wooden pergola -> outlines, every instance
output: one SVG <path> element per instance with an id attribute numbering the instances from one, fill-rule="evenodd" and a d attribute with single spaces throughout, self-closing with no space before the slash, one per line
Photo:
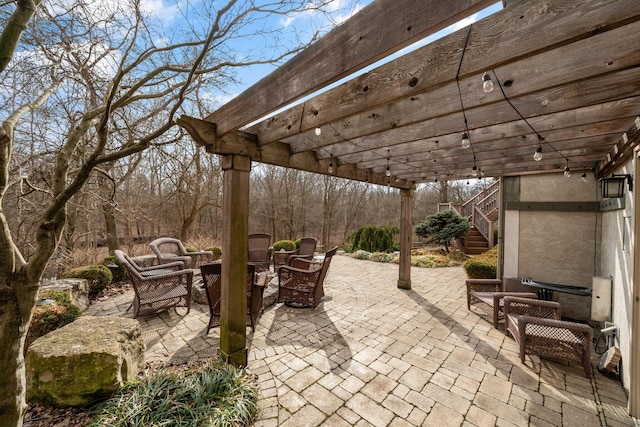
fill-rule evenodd
<path id="1" fill-rule="evenodd" d="M 417 184 L 438 179 L 468 179 L 476 172 L 490 178 L 557 171 L 560 175 L 567 165 L 578 178 L 583 172 L 603 176 L 631 152 L 640 139 L 640 3 L 636 0 L 559 0 L 510 2 L 507 8 L 326 91 L 327 86 L 493 4 L 495 0 L 377 0 L 223 107 L 203 119 L 182 116 L 179 122 L 208 152 L 223 155 L 224 184 L 223 281 L 221 351 L 231 362 L 246 364 L 245 296 L 244 275 L 246 270 L 250 168 L 253 161 L 398 188 L 401 195 L 401 252 L 398 287 L 410 288 L 410 251 L 412 224 L 413 190 Z M 495 86 L 491 93 L 482 91 L 483 73 L 487 72 Z M 460 141 L 466 131 L 471 147 L 463 148 Z M 533 154 L 541 146 L 543 160 L 534 161 Z M 305 101 L 289 106 L 310 95 Z"/>

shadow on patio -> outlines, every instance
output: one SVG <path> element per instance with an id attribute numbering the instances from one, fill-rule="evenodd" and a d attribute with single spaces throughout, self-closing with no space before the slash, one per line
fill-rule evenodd
<path id="1" fill-rule="evenodd" d="M 249 335 L 249 369 L 257 375 L 263 396 L 260 426 L 373 425 L 444 425 L 500 425 L 607 426 L 634 425 L 634 420 L 626 414 L 627 398 L 620 383 L 597 372 L 592 379 L 586 379 L 581 368 L 528 357 L 526 365 L 521 365 L 514 341 L 466 308 L 464 289 L 465 274 L 462 268 L 412 269 L 412 291 L 397 289 L 397 265 L 355 260 L 345 256 L 336 256 L 333 261 L 325 288 L 326 295 L 318 309 L 297 309 L 278 304 L 265 310 L 254 333 Z M 179 310 L 139 318 L 147 339 L 147 359 L 177 362 L 215 355 L 220 331 L 215 329 L 204 335 L 208 318 L 208 307 L 194 304 L 188 317 Z M 93 306 L 88 314 L 132 316 L 124 312 L 130 299 L 125 298 L 116 305 L 122 310 L 102 310 Z"/>

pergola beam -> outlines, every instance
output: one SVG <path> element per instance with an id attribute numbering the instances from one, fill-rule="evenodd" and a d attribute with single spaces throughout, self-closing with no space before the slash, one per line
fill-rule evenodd
<path id="1" fill-rule="evenodd" d="M 178 124 L 187 130 L 198 144 L 206 147 L 208 153 L 224 155 L 240 155 L 250 157 L 252 161 L 290 168 L 303 171 L 333 176 L 346 179 L 381 185 L 388 185 L 395 188 L 414 189 L 415 183 L 395 178 L 390 180 L 384 173 L 378 173 L 368 169 L 358 169 L 352 164 L 340 164 L 337 158 L 319 159 L 313 151 L 290 154 L 288 144 L 275 143 L 260 147 L 257 143 L 255 135 L 240 131 L 230 133 L 221 138 L 217 136 L 215 123 L 188 116 L 183 116 L 176 120 Z M 333 172 L 328 171 L 331 162 L 333 167 Z"/>
<path id="2" fill-rule="evenodd" d="M 640 30 L 640 24 L 632 24 L 640 18 L 640 10 L 634 2 L 618 2 L 612 7 L 612 1 L 577 0 L 570 2 L 563 0 L 551 0 L 542 9 L 536 2 L 522 2 L 501 13 L 489 17 L 475 24 L 470 34 L 460 76 L 463 92 L 480 87 L 480 76 L 483 71 L 495 69 L 499 78 L 512 78 L 516 84 L 508 91 L 513 97 L 549 87 L 549 82 L 556 84 L 574 81 L 576 75 L 591 76 L 622 69 L 637 63 L 638 50 L 634 48 L 635 32 Z M 277 141 L 363 113 L 377 107 L 401 101 L 406 105 L 397 111 L 409 111 L 430 108 L 438 114 L 443 108 L 456 112 L 459 107 L 455 79 L 468 29 L 463 29 L 354 79 L 342 85 L 251 127 L 249 131 L 258 135 L 260 145 Z M 476 89 L 473 96 L 465 97 L 470 107 L 500 100 L 499 90 L 487 95 Z M 388 129 L 408 123 L 379 116 L 368 116 L 371 121 L 382 121 Z M 428 91 L 429 102 L 410 102 Z M 350 126 L 334 127 L 342 134 L 344 129 L 361 129 L 351 122 Z M 536 34 L 527 38 L 527 43 L 520 42 L 526 34 Z M 603 34 L 593 35 L 593 28 L 598 28 Z M 601 60 L 593 61 L 594 54 L 602 56 Z M 440 97 L 443 102 L 434 102 L 433 97 Z M 575 49 L 584 50 L 584 54 L 576 54 Z M 582 62 L 575 60 L 582 57 L 590 59 Z M 507 17 L 515 20 L 505 25 Z M 573 73 L 565 73 L 569 67 Z"/>
<path id="3" fill-rule="evenodd" d="M 263 79 L 206 118 L 207 120 L 218 124 L 218 135 L 223 136 L 292 102 L 367 66 L 478 11 L 493 4 L 496 0 L 449 0 L 445 2 L 437 0 L 376 0 L 353 17 L 345 24 L 337 27 Z"/>

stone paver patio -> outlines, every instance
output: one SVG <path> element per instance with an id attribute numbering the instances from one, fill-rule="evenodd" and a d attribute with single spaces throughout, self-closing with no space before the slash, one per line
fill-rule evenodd
<path id="1" fill-rule="evenodd" d="M 467 310 L 464 289 L 465 274 L 462 268 L 412 269 L 412 291 L 397 290 L 398 265 L 355 260 L 345 256 L 335 256 L 325 286 L 326 295 L 317 309 L 297 309 L 278 304 L 265 310 L 254 333 L 249 334 L 249 369 L 258 376 L 262 393 L 260 426 L 526 426 L 605 426 L 640 425 L 626 413 L 627 398 L 620 382 L 596 372 L 594 378 L 586 378 L 581 366 L 570 366 L 528 356 L 525 366 L 521 364 L 514 341 L 483 319 Z M 178 362 L 215 356 L 219 341 L 219 330 L 215 329 L 205 336 L 209 307 L 194 303 L 188 317 L 182 308 L 140 318 L 147 347 L 147 359 Z M 132 292 L 90 307 L 85 314 L 132 317 L 132 312 L 125 312 L 132 299 Z"/>

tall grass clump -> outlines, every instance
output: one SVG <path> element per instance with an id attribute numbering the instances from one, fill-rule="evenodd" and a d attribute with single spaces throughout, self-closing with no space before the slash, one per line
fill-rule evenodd
<path id="1" fill-rule="evenodd" d="M 190 427 L 209 426 L 250 426 L 257 420 L 259 391 L 253 379 L 243 373 L 241 369 L 219 363 L 208 363 L 202 366 L 179 372 L 174 369 L 162 369 L 139 381 L 131 383 L 123 388 L 113 397 L 100 405 L 91 426 L 133 427 L 180 426 Z"/>

